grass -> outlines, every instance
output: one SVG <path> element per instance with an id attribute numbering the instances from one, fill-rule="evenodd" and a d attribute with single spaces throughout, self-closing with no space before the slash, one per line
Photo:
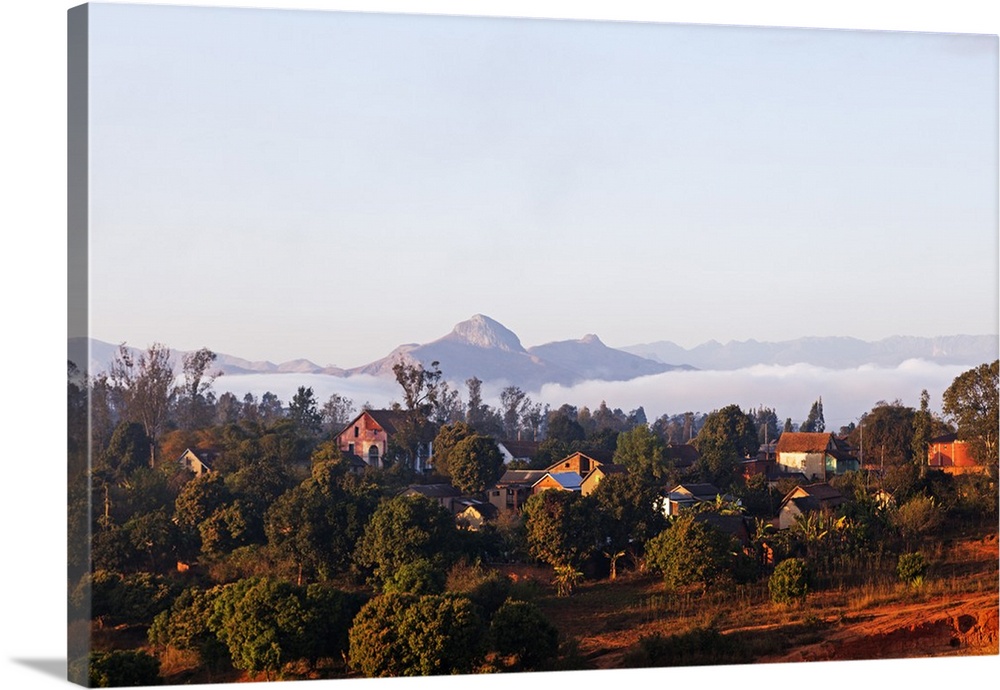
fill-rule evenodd
<path id="1" fill-rule="evenodd" d="M 575 668 L 612 668 L 650 666 L 753 663 L 781 657 L 824 640 L 828 634 L 847 625 L 865 624 L 890 607 L 958 602 L 966 595 L 997 591 L 998 573 L 995 543 L 981 548 L 972 540 L 927 552 L 931 567 L 922 586 L 915 588 L 898 581 L 895 556 L 841 562 L 840 569 L 826 572 L 819 580 L 821 586 L 801 604 L 780 607 L 771 602 L 766 581 L 705 591 L 698 587 L 670 592 L 657 578 L 631 573 L 613 582 L 606 580 L 585 582 L 572 597 L 556 597 L 552 588 L 543 587 L 535 600 L 561 632 L 564 640 L 573 644 Z"/>

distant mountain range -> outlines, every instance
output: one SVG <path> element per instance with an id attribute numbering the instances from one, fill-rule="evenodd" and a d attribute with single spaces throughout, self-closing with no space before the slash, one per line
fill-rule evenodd
<path id="1" fill-rule="evenodd" d="M 996 360 L 1000 351 L 1000 339 L 995 335 L 958 335 L 954 336 L 926 337 L 895 336 L 872 342 L 846 337 L 807 337 L 781 342 L 733 341 L 723 344 L 713 340 L 688 350 L 669 341 L 622 347 L 623 351 L 658 362 L 683 362 L 698 369 L 717 370 L 734 370 L 756 365 L 790 365 L 802 363 L 833 369 L 849 369 L 865 365 L 896 366 L 907 360 L 922 359 L 940 364 L 973 366 Z"/>
<path id="2" fill-rule="evenodd" d="M 939 363 L 975 366 L 998 358 L 998 336 L 891 337 L 873 343 L 845 337 L 810 337 L 781 342 L 735 341 L 724 344 L 712 341 L 687 350 L 667 340 L 617 349 L 608 347 L 593 333 L 578 340 L 561 341 L 525 348 L 515 333 L 489 317 L 478 314 L 456 325 L 451 332 L 427 344 L 403 344 L 382 358 L 357 368 L 322 367 L 302 358 L 277 364 L 267 361 L 252 361 L 218 352 L 216 366 L 227 375 L 283 373 L 319 374 L 346 377 L 363 374 L 391 378 L 397 361 L 428 366 L 437 360 L 447 380 L 460 384 L 474 376 L 487 383 L 516 385 L 527 391 L 537 390 L 545 383 L 571 385 L 588 380 L 625 381 L 644 376 L 685 369 L 734 370 L 756 365 L 789 365 L 803 363 L 834 369 L 855 368 L 862 365 L 895 366 L 909 359 L 923 359 Z M 76 363 L 87 362 L 91 372 L 107 371 L 119 346 L 92 339 L 88 358 L 86 339 L 78 338 L 69 341 L 69 358 Z M 175 366 L 179 374 L 184 352 L 175 352 Z"/>

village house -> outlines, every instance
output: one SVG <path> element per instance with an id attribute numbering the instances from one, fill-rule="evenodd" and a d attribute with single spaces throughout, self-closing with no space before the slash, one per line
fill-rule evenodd
<path id="1" fill-rule="evenodd" d="M 668 516 L 680 514 L 683 509 L 691 508 L 700 503 L 715 503 L 719 496 L 728 501 L 739 503 L 731 495 L 722 495 L 722 491 L 710 483 L 691 483 L 687 484 L 679 484 L 667 492 L 663 505 L 664 514 Z"/>
<path id="2" fill-rule="evenodd" d="M 825 481 L 832 476 L 859 469 L 858 460 L 849 452 L 848 448 L 831 433 L 803 432 L 784 432 L 779 439 L 776 448 L 776 466 L 779 471 L 787 473 L 801 472 L 809 480 Z"/>
<path id="3" fill-rule="evenodd" d="M 601 481 L 605 478 L 612 475 L 622 475 L 627 474 L 626 466 L 618 464 L 604 463 L 596 466 L 581 482 L 581 493 L 586 496 L 594 492 Z"/>
<path id="4" fill-rule="evenodd" d="M 547 490 L 556 490 L 581 492 L 581 485 L 583 480 L 579 474 L 573 471 L 553 472 L 547 472 L 532 486 L 532 494 L 537 494 Z"/>
<path id="5" fill-rule="evenodd" d="M 498 509 L 491 503 L 468 497 L 462 497 L 454 501 L 454 508 L 457 526 L 472 531 L 478 531 L 487 523 L 495 519 L 499 513 Z"/>
<path id="6" fill-rule="evenodd" d="M 672 467 L 678 470 L 686 470 L 693 467 L 699 456 L 697 449 L 692 444 L 684 444 L 680 445 L 668 445 L 665 449 L 663 454 Z"/>
<path id="7" fill-rule="evenodd" d="M 406 412 L 399 410 L 372 410 L 364 410 L 342 430 L 333 440 L 342 453 L 357 456 L 370 467 L 383 468 L 391 440 L 406 421 Z M 430 454 L 430 444 L 425 448 L 421 448 L 413 468 L 421 471 L 425 469 L 426 461 Z"/>
<path id="8" fill-rule="evenodd" d="M 545 468 L 545 471 L 554 473 L 561 472 L 574 472 L 582 479 L 586 477 L 592 470 L 601 465 L 600 462 L 580 452 L 576 452 Z"/>
<path id="9" fill-rule="evenodd" d="M 177 461 L 181 466 L 199 476 L 212 471 L 211 467 L 219 455 L 218 451 L 211 449 L 187 448 Z"/>
<path id="10" fill-rule="evenodd" d="M 521 462 L 526 463 L 530 461 L 538 451 L 540 444 L 534 441 L 525 441 L 518 439 L 513 440 L 509 439 L 505 440 L 498 440 L 497 445 L 503 459 L 504 466 L 506 466 L 513 462 Z"/>
<path id="11" fill-rule="evenodd" d="M 957 433 L 950 433 L 930 439 L 928 449 L 928 467 L 939 469 L 950 474 L 958 474 L 979 471 L 980 467 L 972 456 L 967 441 L 958 439 Z"/>
<path id="12" fill-rule="evenodd" d="M 405 496 L 421 496 L 429 499 L 437 503 L 450 512 L 455 513 L 456 501 L 462 498 L 461 492 L 450 484 L 424 484 L 420 485 L 410 485 L 399 494 Z"/>
<path id="13" fill-rule="evenodd" d="M 546 470 L 507 470 L 496 483 L 496 484 L 487 491 L 487 497 L 490 503 L 500 511 L 519 512 L 523 505 L 532 494 L 532 485 L 546 474 Z"/>
<path id="14" fill-rule="evenodd" d="M 815 511 L 831 511 L 838 506 L 844 503 L 845 499 L 839 490 L 825 483 L 816 483 L 808 485 L 796 487 L 787 494 L 780 504 L 776 521 L 777 529 L 789 529 L 799 517 Z"/>

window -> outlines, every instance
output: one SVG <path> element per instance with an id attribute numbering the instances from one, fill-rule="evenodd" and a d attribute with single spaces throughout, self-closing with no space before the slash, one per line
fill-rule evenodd
<path id="1" fill-rule="evenodd" d="M 368 454 L 368 458 L 369 464 L 374 467 L 378 467 L 379 455 L 379 449 L 377 445 L 373 445 L 369 447 Z"/>
<path id="2" fill-rule="evenodd" d="M 355 444 L 353 443 L 349 443 L 348 446 L 348 453 L 353 454 L 354 454 L 355 450 Z"/>
<path id="3" fill-rule="evenodd" d="M 354 434 L 355 438 L 359 437 L 359 428 L 360 427 L 356 426 L 354 428 Z"/>

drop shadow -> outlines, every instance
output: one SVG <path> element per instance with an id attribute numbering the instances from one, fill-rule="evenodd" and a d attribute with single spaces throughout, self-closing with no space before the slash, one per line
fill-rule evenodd
<path id="1" fill-rule="evenodd" d="M 65 658 L 57 659 L 48 658 L 38 659 L 13 658 L 11 661 L 32 669 L 47 675 L 52 676 L 60 680 L 67 680 L 67 662 Z"/>

